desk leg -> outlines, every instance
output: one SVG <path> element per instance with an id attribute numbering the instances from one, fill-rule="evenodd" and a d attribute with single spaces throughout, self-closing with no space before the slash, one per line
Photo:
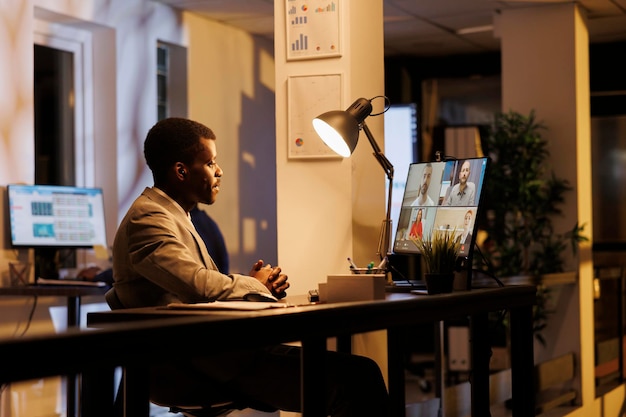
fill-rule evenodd
<path id="1" fill-rule="evenodd" d="M 445 400 L 444 396 L 445 390 L 445 381 L 444 377 L 445 371 L 444 366 L 445 354 L 444 350 L 445 346 L 443 336 L 445 328 L 445 321 L 438 321 L 433 323 L 434 353 L 434 374 L 435 380 L 434 384 L 435 388 L 435 397 L 439 399 L 439 406 L 438 415 L 441 416 L 445 415 Z"/>
<path id="2" fill-rule="evenodd" d="M 78 327 L 80 324 L 80 313 L 81 301 L 80 296 L 67 296 L 67 324 L 68 328 L 73 327 Z"/>
<path id="3" fill-rule="evenodd" d="M 74 374 L 70 374 L 65 376 L 66 382 L 66 413 L 67 417 L 78 417 L 77 413 L 77 381 L 78 375 Z"/>
<path id="4" fill-rule="evenodd" d="M 325 410 L 326 406 L 326 394 L 325 379 L 319 375 L 320 370 L 325 369 L 326 339 L 320 338 L 302 340 L 301 373 L 302 384 L 301 389 L 302 417 L 322 417 L 326 416 Z"/>
<path id="5" fill-rule="evenodd" d="M 514 308 L 510 311 L 511 351 L 512 403 L 513 408 L 512 413 L 513 417 L 531 416 L 535 416 L 535 391 L 533 374 L 534 370 L 533 331 L 532 305 Z"/>
<path id="6" fill-rule="evenodd" d="M 402 352 L 401 332 L 396 328 L 387 328 L 388 371 L 388 375 L 390 411 L 390 416 L 405 416 L 406 405 L 405 390 L 405 385 L 404 364 L 400 352 Z"/>
<path id="7" fill-rule="evenodd" d="M 115 388 L 115 367 L 109 367 L 111 368 L 92 369 L 84 371 L 81 376 L 81 385 L 80 406 L 81 416 L 90 417 L 106 417 L 117 416 L 114 412 Z"/>
<path id="8" fill-rule="evenodd" d="M 149 376 L 148 378 L 149 370 L 145 367 L 138 366 L 136 367 L 126 367 L 123 372 L 122 385 L 123 383 L 123 399 L 124 417 L 149 417 L 150 411 L 150 407 Z"/>
<path id="9" fill-rule="evenodd" d="M 336 337 L 337 349 L 338 352 L 351 353 L 352 353 L 352 337 L 351 333 L 346 335 L 340 335 Z"/>
<path id="10" fill-rule="evenodd" d="M 470 320 L 472 373 L 471 380 L 471 415 L 474 417 L 490 417 L 489 367 L 491 348 L 489 341 L 488 326 L 488 313 L 473 315 Z"/>
<path id="11" fill-rule="evenodd" d="M 76 417 L 78 408 L 77 405 L 77 383 L 78 375 L 74 374 L 66 375 L 66 417 Z M 67 329 L 80 326 L 80 305 L 81 303 L 80 296 L 67 296 Z"/>

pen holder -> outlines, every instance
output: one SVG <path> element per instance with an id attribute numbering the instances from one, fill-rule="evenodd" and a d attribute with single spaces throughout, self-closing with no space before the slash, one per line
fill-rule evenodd
<path id="1" fill-rule="evenodd" d="M 348 274 L 328 275 L 325 289 L 327 302 L 359 301 L 385 299 L 385 290 L 386 278 L 384 274 L 373 274 Z"/>
<path id="2" fill-rule="evenodd" d="M 380 268 L 352 268 L 350 269 L 352 273 L 353 274 L 385 274 L 387 270 Z"/>

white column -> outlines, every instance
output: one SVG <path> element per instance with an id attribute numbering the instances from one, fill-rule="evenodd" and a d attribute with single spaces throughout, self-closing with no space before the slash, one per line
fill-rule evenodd
<path id="1" fill-rule="evenodd" d="M 584 11 L 574 3 L 568 3 L 503 11 L 498 26 L 502 41 L 502 100 L 504 113 L 510 110 L 525 114 L 534 109 L 538 120 L 548 128 L 541 134 L 549 140 L 550 164 L 557 176 L 568 180 L 574 190 L 565 194 L 566 200 L 562 207 L 564 216 L 555 218 L 556 232 L 563 232 L 572 228 L 575 223 L 585 225 L 584 234 L 592 238 L 592 205 L 589 66 L 588 59 L 589 42 Z M 581 360 L 581 377 L 583 408 L 591 407 L 595 396 L 594 381 L 594 353 L 593 298 L 592 293 L 593 267 L 590 244 L 582 244 L 577 259 L 570 259 L 566 267 L 579 272 L 578 285 L 574 288 L 555 289 L 552 296 L 561 298 L 561 307 L 551 319 L 545 334 L 548 338 L 547 348 L 536 349 L 535 356 L 538 362 L 573 349 Z"/>
<path id="2" fill-rule="evenodd" d="M 311 75 L 340 74 L 342 81 L 340 110 L 345 110 L 355 99 L 362 97 L 370 99 L 384 94 L 383 0 L 342 0 L 335 3 L 340 7 L 339 39 L 341 56 L 288 61 L 286 51 L 286 0 L 275 2 L 276 115 L 278 259 L 281 266 L 290 276 L 292 294 L 303 294 L 325 280 L 328 274 L 349 273 L 347 257 L 352 257 L 360 266 L 375 261 L 380 228 L 385 214 L 385 173 L 373 156 L 372 149 L 363 131 L 353 157 L 345 159 L 289 159 L 288 136 L 289 110 L 287 85 L 289 77 Z M 368 117 L 367 123 L 380 147 L 384 148 L 383 117 Z M 383 109 L 384 100 L 374 100 L 374 113 Z"/>

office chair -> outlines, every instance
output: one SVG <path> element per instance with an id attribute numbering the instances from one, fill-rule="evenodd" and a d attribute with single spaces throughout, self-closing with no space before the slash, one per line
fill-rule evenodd
<path id="1" fill-rule="evenodd" d="M 196 206 L 190 212 L 191 219 L 198 233 L 204 242 L 209 253 L 220 271 L 225 274 L 229 273 L 230 262 L 224 238 L 218 225 L 204 210 Z"/>
<path id="2" fill-rule="evenodd" d="M 182 371 L 180 367 L 168 363 L 151 367 L 150 382 L 150 401 L 159 406 L 169 408 L 171 413 L 179 413 L 186 417 L 218 417 L 225 416 L 236 410 L 251 408 L 266 412 L 273 412 L 277 409 L 250 399 L 238 397 L 224 389 L 220 384 L 209 380 L 200 373 L 196 374 L 188 370 Z M 112 310 L 125 308 L 113 287 L 105 293 L 105 300 Z M 115 416 L 123 416 L 123 386 L 121 383 L 115 401 Z"/>
<path id="3" fill-rule="evenodd" d="M 170 409 L 170 412 L 182 414 L 186 417 L 220 417 L 245 408 L 252 408 L 260 411 L 273 412 L 277 409 L 249 399 L 235 398 L 231 392 L 227 392 L 215 382 L 210 382 L 202 375 L 193 375 L 187 371 L 183 372 L 176 366 L 170 364 L 152 367 L 150 381 L 150 401 L 155 404 Z M 229 258 L 224 239 L 217 223 L 202 209 L 196 207 L 190 211 L 191 219 L 212 258 L 220 271 L 227 274 L 229 269 Z M 105 293 L 105 300 L 112 310 L 125 308 L 113 287 Z M 116 415 L 120 417 L 123 413 L 123 388 L 120 384 L 115 405 Z M 113 285 L 112 268 L 102 273 L 102 279 Z"/>

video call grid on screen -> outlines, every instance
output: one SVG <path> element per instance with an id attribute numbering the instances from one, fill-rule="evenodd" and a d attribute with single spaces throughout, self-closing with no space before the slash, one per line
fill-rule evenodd
<path id="1" fill-rule="evenodd" d="M 90 188 L 66 186 L 42 185 L 20 185 L 10 184 L 8 188 L 9 216 L 11 235 L 11 244 L 16 247 L 52 247 L 85 248 L 101 245 L 106 247 L 106 233 L 103 194 L 101 188 Z"/>
<path id="2" fill-rule="evenodd" d="M 459 256 L 464 257 L 469 255 L 476 231 L 476 216 L 479 205 L 488 159 L 484 157 L 445 161 L 412 163 L 409 168 L 394 241 L 394 253 L 419 254 L 419 250 L 410 237 L 429 239 L 435 229 L 461 235 L 461 248 Z M 467 186 L 463 193 L 459 192 L 459 183 L 466 178 Z M 430 173 L 430 185 L 426 185 L 429 171 Z M 419 192 L 424 188 L 428 188 L 425 195 Z"/>

